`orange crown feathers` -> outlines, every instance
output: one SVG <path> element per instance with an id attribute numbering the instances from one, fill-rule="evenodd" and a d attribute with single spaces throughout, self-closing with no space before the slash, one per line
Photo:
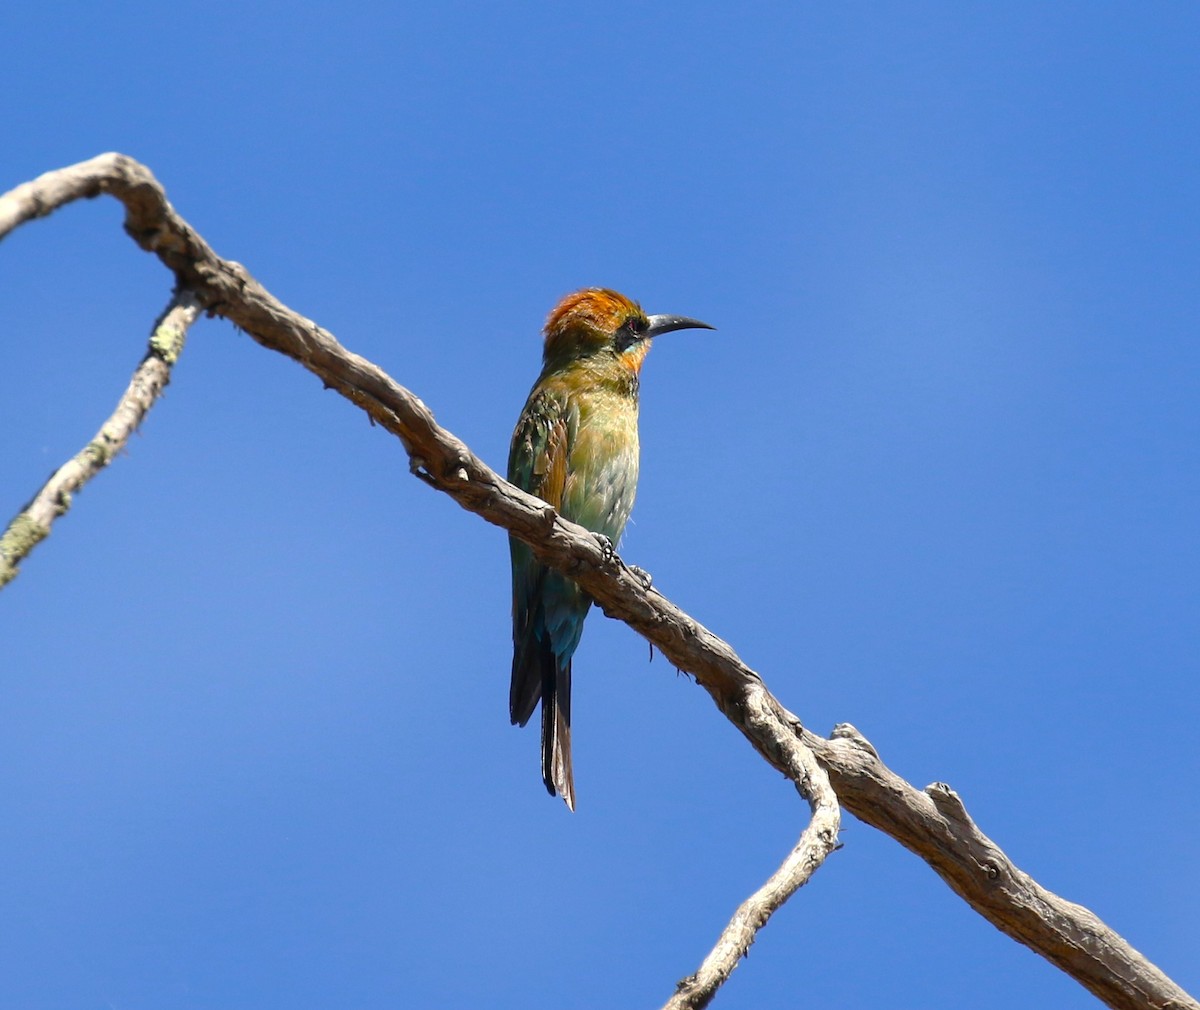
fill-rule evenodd
<path id="1" fill-rule="evenodd" d="M 549 314 L 543 331 L 548 339 L 569 329 L 584 328 L 610 336 L 632 316 L 645 316 L 639 304 L 614 290 L 602 288 L 589 288 L 566 295 Z"/>
<path id="2" fill-rule="evenodd" d="M 639 304 L 611 289 L 589 288 L 569 294 L 561 300 L 551 312 L 544 327 L 545 343 L 544 355 L 547 360 L 573 357 L 581 351 L 606 344 L 630 318 L 646 318 Z"/>

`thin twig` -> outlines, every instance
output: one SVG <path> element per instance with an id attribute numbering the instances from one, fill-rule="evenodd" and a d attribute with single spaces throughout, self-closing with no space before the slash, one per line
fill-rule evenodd
<path id="1" fill-rule="evenodd" d="M 1063 970 L 1116 1010 L 1145 1010 L 1149 1007 L 1200 1010 L 1200 1004 L 1088 910 L 1057 897 L 1017 869 L 973 823 L 948 787 L 938 785 L 921 792 L 886 768 L 865 739 L 843 726 L 829 741 L 802 729 L 731 647 L 648 586 L 617 557 L 608 556 L 590 532 L 565 520 L 546 504 L 503 480 L 453 435 L 438 425 L 426 405 L 373 364 L 343 348 L 329 332 L 275 300 L 240 264 L 221 259 L 175 211 L 150 171 L 129 157 L 111 154 L 46 174 L 0 198 L 0 239 L 22 221 L 47 214 L 72 199 L 109 192 L 126 206 L 126 232 L 173 271 L 182 286 L 194 289 L 207 311 L 227 318 L 259 343 L 295 359 L 403 441 L 413 472 L 463 506 L 528 543 L 538 559 L 573 578 L 605 611 L 647 638 L 677 668 L 691 673 L 729 719 L 769 763 L 796 781 L 785 755 L 798 736 L 824 766 L 843 806 L 914 851 L 977 911 L 995 925 Z M 774 718 L 756 724 L 747 718 L 751 696 L 758 691 Z"/>
<path id="2" fill-rule="evenodd" d="M 37 544 L 48 536 L 54 521 L 70 509 L 73 494 L 106 467 L 125 446 L 169 382 L 171 370 L 183 348 L 187 331 L 202 310 L 194 292 L 180 288 L 154 325 L 147 351 L 113 413 L 84 448 L 56 471 L 0 535 L 0 589 L 19 575 L 19 566 Z"/>
<path id="3" fill-rule="evenodd" d="M 706 1006 L 748 951 L 758 932 L 770 918 L 800 887 L 804 886 L 836 846 L 840 822 L 840 809 L 827 775 L 810 749 L 801 743 L 795 733 L 796 726 L 779 723 L 779 708 L 764 687 L 758 686 L 747 694 L 746 719 L 760 734 L 781 742 L 781 759 L 797 789 L 810 805 L 812 816 L 798 842 L 778 869 L 763 885 L 741 904 L 696 973 L 682 980 L 663 1010 L 697 1010 Z"/>

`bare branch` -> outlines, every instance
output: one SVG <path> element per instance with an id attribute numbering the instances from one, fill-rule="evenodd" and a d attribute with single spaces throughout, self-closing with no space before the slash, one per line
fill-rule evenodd
<path id="1" fill-rule="evenodd" d="M 956 796 L 944 785 L 919 791 L 884 766 L 872 748 L 852 727 L 840 727 L 829 740 L 804 731 L 731 647 L 648 586 L 616 556 L 608 556 L 591 533 L 562 519 L 550 506 L 504 481 L 452 434 L 439 427 L 425 404 L 371 363 L 345 349 L 327 331 L 278 302 L 237 263 L 220 259 L 174 210 L 148 168 L 115 153 L 45 175 L 0 199 L 0 238 L 22 221 L 47 214 L 68 200 L 110 192 L 126 206 L 126 232 L 173 271 L 182 287 L 194 289 L 206 310 L 229 319 L 263 345 L 294 358 L 403 441 L 413 472 L 469 510 L 527 542 L 538 559 L 575 579 L 610 616 L 621 620 L 648 639 L 678 668 L 693 674 L 728 718 L 769 763 L 796 782 L 799 774 L 791 756 L 797 737 L 817 755 L 844 807 L 917 853 L 985 918 L 1071 975 L 1111 1007 L 1127 1010 L 1168 1007 L 1200 1009 L 1200 1005 L 1088 910 L 1051 894 L 1018 869 L 972 823 Z M 753 717 L 760 704 L 770 717 Z"/>
<path id="2" fill-rule="evenodd" d="M 747 952 L 757 933 L 783 904 L 808 881 L 836 846 L 840 822 L 840 809 L 827 775 L 810 749 L 799 742 L 796 733 L 797 724 L 779 722 L 780 709 L 762 685 L 748 691 L 745 717 L 759 734 L 779 741 L 782 745 L 780 758 L 787 766 L 787 774 L 810 805 L 813 816 L 798 842 L 778 870 L 740 906 L 697 972 L 679 983 L 675 994 L 664 1006 L 664 1010 L 697 1010 L 707 1005 Z"/>
<path id="3" fill-rule="evenodd" d="M 1013 864 L 1003 851 L 974 824 L 958 795 L 946 783 L 934 783 L 920 791 L 885 766 L 871 744 L 852 726 L 842 723 L 827 740 L 804 730 L 803 737 L 829 772 L 831 781 L 843 804 L 865 822 L 885 832 L 926 861 L 967 903 L 1001 930 L 1045 957 L 1113 1008 L 1197 1008 L 1199 1004 L 1087 908 L 1068 901 L 1047 890 Z"/>
<path id="4" fill-rule="evenodd" d="M 201 311 L 200 303 L 191 291 L 180 288 L 154 325 L 145 357 L 135 371 L 115 410 L 88 445 L 55 472 L 0 536 L 0 589 L 19 575 L 19 565 L 36 545 L 48 536 L 54 521 L 70 509 L 72 494 L 94 477 L 122 450 L 168 384 L 171 370 L 183 348 L 187 331 Z M 0 217 L 5 208 L 0 197 Z"/>

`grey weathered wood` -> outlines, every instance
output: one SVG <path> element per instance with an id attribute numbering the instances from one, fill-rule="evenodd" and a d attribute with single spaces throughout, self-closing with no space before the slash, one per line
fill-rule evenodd
<path id="1" fill-rule="evenodd" d="M 112 414 L 88 444 L 54 473 L 0 535 L 0 589 L 19 575 L 19 565 L 40 542 L 48 536 L 55 521 L 70 509 L 73 494 L 105 468 L 126 445 L 169 382 L 171 370 L 183 348 L 187 331 L 202 310 L 193 292 L 179 289 L 153 327 L 147 351 Z"/>
<path id="2" fill-rule="evenodd" d="M 892 836 L 927 862 L 967 902 L 993 924 L 1068 973 L 1111 1007 L 1127 1010 L 1200 1008 L 1198 1003 L 1090 911 L 1050 893 L 1021 871 L 974 825 L 955 793 L 939 783 L 920 791 L 888 769 L 854 727 L 840 726 L 828 740 L 809 732 L 767 692 L 760 677 L 726 643 L 651 588 L 584 529 L 566 521 L 543 502 L 508 484 L 436 421 L 424 403 L 368 361 L 342 347 L 329 332 L 278 302 L 238 263 L 221 259 L 175 211 L 150 171 L 125 155 L 109 154 L 43 176 L 0 197 L 0 240 L 21 222 L 46 215 L 70 200 L 110 193 L 126 206 L 125 230 L 144 249 L 158 256 L 184 288 L 194 290 L 207 311 L 230 320 L 261 344 L 293 358 L 362 409 L 405 444 L 413 472 L 466 508 L 527 542 L 539 559 L 572 577 L 592 595 L 608 616 L 620 619 L 651 641 L 674 666 L 692 674 L 720 709 L 772 766 L 797 781 L 790 757 L 797 739 L 812 750 L 826 770 L 841 803 L 863 820 Z"/>
<path id="3" fill-rule="evenodd" d="M 778 741 L 781 745 L 776 759 L 787 768 L 786 773 L 809 803 L 813 816 L 797 843 L 777 871 L 753 894 L 742 903 L 697 972 L 681 981 L 672 997 L 664 1006 L 664 1010 L 697 1010 L 707 1005 L 748 951 L 758 932 L 770 918 L 813 874 L 836 847 L 840 825 L 840 806 L 827 774 L 810 749 L 802 744 L 791 723 L 780 721 L 780 708 L 763 685 L 753 685 L 747 693 L 744 709 L 747 721 L 757 735 Z"/>

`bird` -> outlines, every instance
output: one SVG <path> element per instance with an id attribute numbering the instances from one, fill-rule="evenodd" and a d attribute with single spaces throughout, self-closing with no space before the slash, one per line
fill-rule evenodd
<path id="1" fill-rule="evenodd" d="M 674 315 L 647 315 L 638 303 L 608 288 L 587 288 L 565 296 L 551 311 L 544 326 L 543 368 L 527 399 L 512 436 L 507 469 L 508 481 L 549 503 L 564 518 L 585 527 L 613 547 L 617 546 L 633 507 L 639 472 L 638 402 L 640 369 L 654 337 L 680 329 L 715 329 L 696 319 Z M 509 536 L 512 571 L 513 655 L 509 713 L 513 725 L 525 726 L 541 701 L 542 777 L 549 794 L 561 796 L 570 810 L 576 809 L 571 750 L 571 664 L 592 599 L 572 579 L 538 562 L 528 545 Z"/>

